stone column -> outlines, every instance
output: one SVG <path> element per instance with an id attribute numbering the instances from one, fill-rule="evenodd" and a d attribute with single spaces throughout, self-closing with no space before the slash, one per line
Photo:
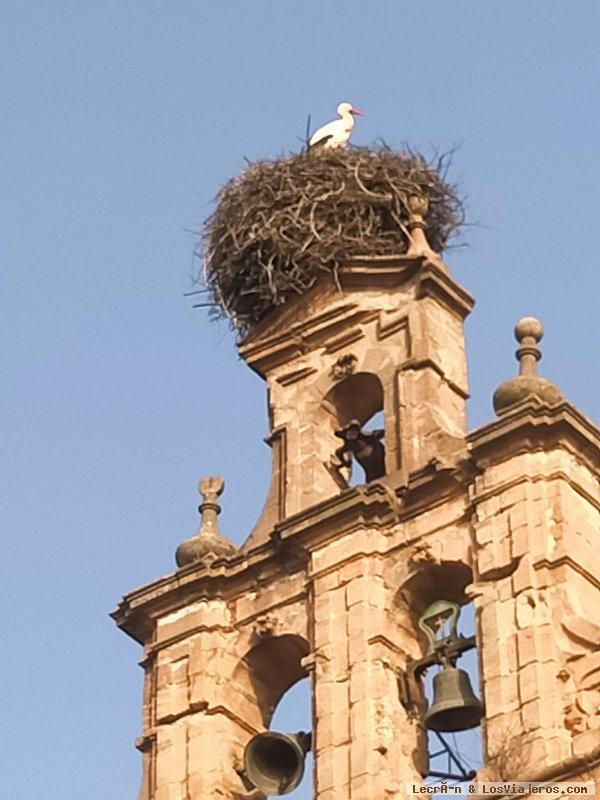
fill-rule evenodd
<path id="1" fill-rule="evenodd" d="M 346 535 L 311 551 L 311 582 L 314 613 L 314 672 L 316 800 L 336 800 L 341 797 L 363 799 L 404 796 L 404 781 L 418 778 L 411 756 L 416 746 L 416 733 L 400 703 L 397 676 L 398 663 L 404 658 L 397 643 L 387 638 L 395 628 L 388 615 L 394 606 L 393 590 L 384 581 L 381 551 L 386 538 L 381 532 L 363 529 Z"/>
<path id="2" fill-rule="evenodd" d="M 241 764 L 241 754 L 248 739 L 263 728 L 263 718 L 258 699 L 244 669 L 239 669 L 242 657 L 239 633 L 232 629 L 230 612 L 226 603 L 220 598 L 198 600 L 180 611 L 158 619 L 152 682 L 154 687 L 143 739 L 155 739 L 153 775 L 148 777 L 147 800 L 186 800 L 206 797 L 233 800 L 244 787 L 236 770 Z"/>
<path id="3" fill-rule="evenodd" d="M 589 751 L 600 744 L 600 720 L 597 693 L 600 682 L 600 661 L 594 653 L 600 645 L 600 625 L 594 631 L 586 624 L 596 616 L 600 597 L 598 575 L 599 553 L 594 531 L 598 531 L 598 483 L 589 467 L 572 448 L 585 430 L 573 409 L 564 402 L 551 411 L 535 400 L 506 413 L 500 421 L 474 432 L 470 438 L 482 472 L 475 480 L 472 493 L 478 578 L 472 588 L 478 619 L 478 637 L 486 713 L 485 727 L 489 765 L 492 772 L 511 749 L 519 755 L 511 760 L 509 778 Z M 589 439 L 590 455 L 598 444 Z M 590 692 L 596 692 L 596 702 L 592 701 Z"/>

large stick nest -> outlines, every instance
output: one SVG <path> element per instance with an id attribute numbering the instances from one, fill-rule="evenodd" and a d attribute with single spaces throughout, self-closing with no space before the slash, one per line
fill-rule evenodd
<path id="1" fill-rule="evenodd" d="M 228 182 L 219 192 L 215 211 L 205 223 L 202 240 L 205 281 L 219 315 L 226 315 L 243 335 L 276 306 L 284 303 L 290 295 L 303 293 L 313 285 L 322 271 L 335 274 L 344 261 L 359 255 L 405 254 L 409 246 L 407 198 L 418 193 L 428 198 L 427 237 L 433 250 L 441 253 L 450 237 L 464 221 L 462 205 L 455 188 L 444 180 L 448 161 L 443 157 L 431 165 L 419 154 L 372 147 L 353 147 L 343 150 L 321 150 L 251 163 L 241 174 Z"/>

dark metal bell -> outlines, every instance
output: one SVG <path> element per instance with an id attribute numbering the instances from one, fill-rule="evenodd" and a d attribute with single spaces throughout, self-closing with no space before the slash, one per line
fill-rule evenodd
<path id="1" fill-rule="evenodd" d="M 479 723 L 483 714 L 483 708 L 481 702 L 473 692 L 469 676 L 466 671 L 446 664 L 433 678 L 433 700 L 425 718 L 425 724 L 428 729 L 441 732 L 456 732 L 476 727 Z"/>
<path id="2" fill-rule="evenodd" d="M 303 777 L 306 753 L 311 749 L 311 735 L 303 732 L 295 734 L 266 731 L 253 737 L 247 745 L 244 752 L 244 773 L 249 782 L 267 796 L 287 794 L 299 785 Z"/>

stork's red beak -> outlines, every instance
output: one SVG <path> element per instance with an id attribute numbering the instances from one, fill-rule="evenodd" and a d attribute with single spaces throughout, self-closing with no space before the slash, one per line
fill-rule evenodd
<path id="1" fill-rule="evenodd" d="M 352 114 L 361 116 L 365 116 L 365 112 L 355 107 L 353 107 L 351 111 Z"/>

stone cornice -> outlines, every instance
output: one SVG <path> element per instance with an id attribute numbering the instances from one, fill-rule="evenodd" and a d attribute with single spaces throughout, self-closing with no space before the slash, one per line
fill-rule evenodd
<path id="1" fill-rule="evenodd" d="M 465 514 L 468 508 L 467 497 L 467 487 L 476 471 L 471 462 L 466 459 L 459 459 L 457 463 L 447 464 L 432 462 L 419 471 L 410 474 L 406 482 L 397 485 L 395 490 L 402 502 L 399 514 L 401 521 L 410 520 L 451 500 L 462 495 L 465 499 Z M 382 479 L 387 482 L 387 478 Z"/>
<path id="2" fill-rule="evenodd" d="M 242 552 L 229 559 L 219 559 L 208 565 L 195 563 L 140 587 L 126 594 L 111 615 L 119 627 L 143 645 L 149 643 L 153 635 L 154 621 L 157 617 L 182 608 L 197 600 L 219 597 L 225 598 L 236 597 L 249 589 L 259 573 L 264 581 L 266 571 L 289 574 L 302 568 L 308 556 L 303 547 L 297 545 L 297 539 L 325 535 L 333 536 L 358 527 L 382 525 L 393 521 L 395 501 L 392 491 L 379 484 L 372 484 L 365 487 L 357 487 L 334 497 L 284 521 L 275 527 L 269 541 L 252 550 Z M 302 536 L 294 536 L 294 543 L 290 537 L 301 532 Z"/>
<path id="3" fill-rule="evenodd" d="M 327 339 L 346 331 L 353 326 L 378 317 L 378 312 L 374 310 L 360 309 L 354 303 L 339 303 L 334 307 L 307 319 L 289 324 L 284 331 L 277 331 L 273 334 L 251 340 L 249 338 L 239 345 L 238 353 L 262 378 L 274 367 L 287 362 L 325 343 Z"/>
<path id="4" fill-rule="evenodd" d="M 568 567 L 582 576 L 585 580 L 590 582 L 596 589 L 600 591 L 600 582 L 596 576 L 589 570 L 577 562 L 567 554 L 563 554 L 556 557 L 550 558 L 544 557 L 533 562 L 533 568 L 537 571 L 545 570 L 550 571 L 556 570 L 562 567 Z"/>
<path id="5" fill-rule="evenodd" d="M 282 521 L 275 526 L 272 536 L 275 541 L 285 542 L 294 539 L 306 547 L 317 543 L 321 544 L 331 538 L 337 538 L 359 528 L 383 528 L 388 527 L 399 521 L 398 503 L 392 490 L 379 481 L 348 489 L 339 494 Z"/>
<path id="6" fill-rule="evenodd" d="M 424 297 L 430 297 L 434 299 L 463 321 L 474 307 L 475 301 L 472 295 L 452 279 L 450 275 L 437 265 L 431 262 L 426 262 L 419 276 L 419 281 L 417 291 L 417 299 Z"/>
<path id="7" fill-rule="evenodd" d="M 378 318 L 378 310 L 373 307 L 361 308 L 355 303 L 344 298 L 344 289 L 350 293 L 373 290 L 393 290 L 411 281 L 415 299 L 432 298 L 460 319 L 464 319 L 475 304 L 473 297 L 457 283 L 443 267 L 423 257 L 387 256 L 374 257 L 362 256 L 350 260 L 339 269 L 336 276 L 325 276 L 305 296 L 293 299 L 272 312 L 239 343 L 238 352 L 257 373 L 263 377 L 273 368 L 318 347 L 327 346 L 328 340 L 344 335 L 351 338 L 358 325 Z M 319 311 L 303 314 L 303 310 L 309 312 L 309 298 L 325 300 L 329 293 L 330 307 L 321 302 Z M 297 313 L 290 314 L 293 307 Z"/>
<path id="8" fill-rule="evenodd" d="M 425 264 L 429 262 L 423 257 L 409 257 L 400 255 L 376 256 L 362 255 L 350 259 L 338 270 L 338 277 L 341 287 L 350 289 L 354 288 L 373 289 L 388 287 L 392 288 L 407 282 Z"/>
<path id="9" fill-rule="evenodd" d="M 280 522 L 275 525 L 268 541 L 251 550 L 241 551 L 230 559 L 218 559 L 207 565 L 200 563 L 191 564 L 127 593 L 111 615 L 119 627 L 142 644 L 151 644 L 156 618 L 184 607 L 198 600 L 220 598 L 226 600 L 238 597 L 250 589 L 255 581 L 268 582 L 281 573 L 291 574 L 305 568 L 311 547 L 359 529 L 391 530 L 405 519 L 409 519 L 465 491 L 460 465 L 443 465 L 435 463 L 407 478 L 400 470 L 379 481 L 351 488 Z"/>
<path id="10" fill-rule="evenodd" d="M 250 553 L 240 553 L 229 559 L 218 559 L 209 564 L 198 562 L 189 565 L 149 583 L 143 585 L 126 594 L 110 615 L 118 626 L 140 643 L 148 644 L 152 641 L 155 618 L 176 611 L 198 600 L 221 598 L 226 600 L 237 596 L 249 588 L 257 578 L 257 570 L 263 571 L 269 567 L 274 573 L 279 569 L 273 562 L 276 550 L 272 542 L 268 542 Z M 298 563 L 291 564 L 291 554 L 283 554 L 289 567 L 288 572 L 298 569 Z"/>
<path id="11" fill-rule="evenodd" d="M 426 368 L 434 370 L 445 383 L 463 399 L 469 399 L 470 395 L 466 389 L 450 379 L 439 363 L 430 358 L 420 359 L 410 358 L 403 362 L 400 368 L 404 372 L 412 370 L 420 370 Z"/>
<path id="12" fill-rule="evenodd" d="M 593 507 L 600 511 L 600 497 L 591 494 L 575 480 L 564 470 L 551 470 L 553 471 L 541 474 L 533 475 L 522 474 L 509 480 L 502 481 L 501 483 L 485 489 L 477 488 L 473 488 L 471 492 L 471 501 L 474 507 L 484 502 L 497 495 L 499 490 L 503 492 L 508 490 L 516 486 L 528 483 L 534 484 L 539 481 L 548 481 L 559 480 L 563 481 L 570 486 L 575 493 L 580 495 L 583 499 Z"/>
<path id="13" fill-rule="evenodd" d="M 197 703 L 192 703 L 184 710 L 161 719 L 160 723 L 147 729 L 136 741 L 134 746 L 143 753 L 149 750 L 155 745 L 157 735 L 161 725 L 168 724 L 183 718 L 201 714 L 208 716 L 222 715 L 226 717 L 235 724 L 239 726 L 243 731 L 251 736 L 256 735 L 259 731 L 253 726 L 249 724 L 231 709 L 223 705 L 210 706 L 205 700 Z"/>
<path id="14" fill-rule="evenodd" d="M 238 596 L 249 589 L 260 571 L 261 580 L 266 580 L 266 573 L 280 574 L 283 569 L 288 574 L 303 568 L 308 555 L 304 548 L 308 539 L 336 536 L 359 527 L 381 527 L 397 521 L 397 503 L 392 490 L 380 484 L 372 484 L 349 490 L 282 522 L 275 527 L 269 541 L 252 550 L 244 552 L 228 560 L 219 559 L 209 565 L 193 564 L 140 587 L 125 595 L 111 616 L 122 629 L 139 642 L 145 644 L 151 642 L 155 618 L 183 607 L 197 600 L 220 597 L 224 599 Z"/>
<path id="15" fill-rule="evenodd" d="M 553 406 L 547 406 L 535 398 L 530 398 L 496 420 L 472 431 L 467 436 L 467 442 L 471 453 L 479 465 L 503 460 L 523 452 L 530 452 L 537 448 L 549 449 L 561 445 L 573 450 L 594 472 L 600 471 L 600 430 L 594 423 L 574 406 L 566 401 Z"/>

